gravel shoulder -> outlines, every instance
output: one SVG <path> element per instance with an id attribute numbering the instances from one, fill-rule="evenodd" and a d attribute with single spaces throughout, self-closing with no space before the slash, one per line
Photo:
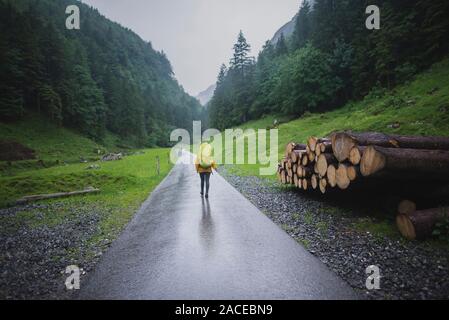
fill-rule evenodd
<path id="1" fill-rule="evenodd" d="M 283 186 L 274 181 L 252 176 L 241 177 L 233 173 L 226 166 L 220 168 L 220 174 L 264 213 L 343 279 L 363 296 L 370 299 L 449 299 L 449 254 L 446 246 L 437 245 L 431 242 L 405 241 L 388 225 L 366 214 L 367 209 L 375 208 L 374 204 L 353 201 L 341 202 L 302 193 L 298 190 Z M 366 270 L 369 265 L 379 266 L 381 277 L 379 290 L 366 290 Z"/>
<path id="2" fill-rule="evenodd" d="M 0 221 L 2 227 L 0 233 L 0 299 L 71 299 L 76 292 L 65 289 L 65 280 L 68 276 L 65 272 L 67 266 L 74 265 L 81 267 L 81 279 L 92 270 L 102 254 L 109 246 L 111 242 L 105 235 L 94 241 L 91 241 L 101 233 L 100 223 L 107 209 L 88 204 L 73 206 L 55 202 L 55 203 L 29 205 L 3 209 L 0 209 Z M 49 219 L 48 215 L 59 215 L 57 219 L 53 221 Z"/>

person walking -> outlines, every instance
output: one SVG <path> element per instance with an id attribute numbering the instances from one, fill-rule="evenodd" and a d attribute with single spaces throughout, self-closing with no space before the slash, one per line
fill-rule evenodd
<path id="1" fill-rule="evenodd" d="M 205 193 L 205 197 L 208 198 L 209 192 L 209 186 L 210 176 L 217 167 L 215 162 L 212 157 L 212 146 L 208 143 L 205 142 L 200 145 L 198 154 L 195 160 L 195 165 L 197 173 L 200 175 L 201 183 L 201 191 L 200 193 L 202 197 L 204 194 L 204 187 L 206 188 Z"/>

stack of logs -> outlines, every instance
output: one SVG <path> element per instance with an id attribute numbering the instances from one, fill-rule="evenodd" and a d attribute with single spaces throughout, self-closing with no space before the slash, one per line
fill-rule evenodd
<path id="1" fill-rule="evenodd" d="M 278 171 L 278 180 L 285 184 L 290 184 L 304 190 L 320 190 L 323 194 L 333 188 L 345 190 L 352 184 L 362 184 L 367 181 L 378 178 L 394 181 L 440 181 L 447 182 L 449 177 L 449 137 L 435 137 L 392 135 L 374 132 L 355 133 L 351 132 L 337 132 L 325 138 L 309 137 L 306 144 L 291 142 L 287 144 L 285 151 L 285 157 L 280 161 Z M 398 225 L 407 220 L 407 227 L 400 226 L 399 230 L 408 230 L 408 238 L 421 236 L 417 235 L 410 236 L 410 227 L 413 223 L 401 213 L 401 217 L 397 219 Z M 422 221 L 419 217 L 413 221 Z M 430 218 L 434 222 L 434 217 Z"/>

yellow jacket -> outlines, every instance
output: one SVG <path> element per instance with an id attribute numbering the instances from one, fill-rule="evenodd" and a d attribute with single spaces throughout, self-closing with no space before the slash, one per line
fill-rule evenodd
<path id="1" fill-rule="evenodd" d="M 216 165 L 215 161 L 212 160 L 211 162 L 211 166 L 208 168 L 204 168 L 200 166 L 198 158 L 195 159 L 195 163 L 196 171 L 199 173 L 211 173 L 212 171 L 212 169 L 217 169 L 217 165 Z"/>

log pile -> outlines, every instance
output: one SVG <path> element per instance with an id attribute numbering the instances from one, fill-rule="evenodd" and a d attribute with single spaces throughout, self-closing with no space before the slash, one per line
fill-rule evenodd
<path id="1" fill-rule="evenodd" d="M 435 137 L 392 135 L 374 132 L 355 133 L 351 132 L 336 132 L 326 138 L 309 137 L 305 144 L 293 142 L 288 143 L 285 149 L 284 158 L 280 161 L 277 174 L 279 181 L 285 184 L 291 184 L 302 190 L 318 190 L 323 194 L 335 189 L 345 190 L 354 185 L 362 186 L 374 181 L 380 181 L 384 184 L 401 182 L 405 186 L 415 183 L 421 187 L 439 182 L 448 184 L 449 172 L 449 137 Z M 424 223 L 431 214 L 419 212 L 414 208 L 415 215 L 407 216 L 407 220 L 402 213 L 400 219 L 403 226 L 406 219 L 409 231 L 411 223 L 415 231 L 411 232 L 409 238 L 421 238 L 420 231 Z M 427 231 L 422 234 L 428 235 Z"/>

